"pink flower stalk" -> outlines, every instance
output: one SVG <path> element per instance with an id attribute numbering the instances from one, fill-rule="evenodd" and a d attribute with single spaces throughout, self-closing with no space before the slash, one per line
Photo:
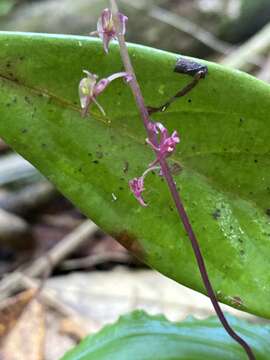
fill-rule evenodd
<path id="1" fill-rule="evenodd" d="M 134 195 L 141 205 L 145 207 L 147 206 L 142 196 L 142 192 L 145 190 L 144 183 L 144 179 L 147 174 L 151 171 L 158 169 L 159 171 L 159 175 L 163 177 L 163 173 L 159 166 L 155 166 L 161 161 L 159 160 L 166 158 L 172 154 L 175 150 L 176 146 L 180 141 L 177 131 L 174 131 L 170 137 L 168 130 L 160 123 L 148 122 L 148 129 L 153 138 L 158 144 L 157 138 L 160 133 L 159 145 L 152 144 L 154 143 L 148 139 L 146 139 L 147 143 L 151 146 L 156 153 L 157 157 L 149 166 L 140 178 L 135 178 L 129 181 L 129 186 Z"/>
<path id="2" fill-rule="evenodd" d="M 100 95 L 111 82 L 116 79 L 122 77 L 128 82 L 132 79 L 132 76 L 125 72 L 121 72 L 113 74 L 107 78 L 100 79 L 97 83 L 98 76 L 89 72 L 85 70 L 83 71 L 87 76 L 82 79 L 79 84 L 79 94 L 82 111 L 82 115 L 85 116 L 90 106 L 94 102 L 97 106 L 104 116 L 105 115 L 105 111 L 95 98 Z"/>
<path id="3" fill-rule="evenodd" d="M 175 151 L 176 146 L 180 141 L 177 131 L 174 131 L 170 137 L 168 130 L 160 123 L 152 123 L 149 117 L 149 113 L 145 105 L 144 99 L 135 75 L 128 51 L 124 36 L 126 17 L 124 19 L 119 12 L 116 0 L 110 0 L 112 9 L 112 13 L 108 8 L 104 10 L 98 24 L 98 33 L 103 41 L 105 51 L 108 52 L 108 45 L 110 40 L 117 37 L 120 48 L 120 52 L 126 72 L 130 75 L 127 80 L 131 79 L 130 74 L 134 80 L 129 83 L 132 90 L 144 125 L 148 135 L 147 143 L 152 147 L 156 154 L 156 160 L 148 168 L 141 177 L 135 178 L 129 182 L 130 189 L 142 206 L 147 206 L 142 197 L 142 192 L 145 190 L 144 185 L 144 178 L 149 171 L 154 170 L 153 165 L 159 163 L 162 171 L 162 175 L 166 181 L 170 191 L 180 218 L 192 245 L 204 285 L 216 312 L 224 328 L 231 337 L 241 345 L 246 352 L 250 360 L 256 359 L 251 348 L 231 327 L 223 313 L 220 307 L 215 293 L 208 276 L 207 270 L 199 244 L 190 222 L 174 180 L 166 159 L 169 156 Z M 195 81 L 174 96 L 171 101 L 180 96 L 184 95 L 194 87 L 199 82 L 196 78 L 197 73 L 195 73 Z M 183 70 L 194 72 L 194 62 L 190 71 L 189 67 Z M 94 87 L 91 89 L 94 97 L 94 90 L 96 85 L 96 77 Z M 165 104 L 165 107 L 169 105 Z"/>
<path id="4" fill-rule="evenodd" d="M 97 31 L 91 32 L 90 35 L 98 35 L 102 41 L 103 42 L 104 50 L 107 54 L 109 50 L 109 45 L 110 41 L 117 38 L 116 30 L 114 24 L 111 10 L 107 8 L 103 10 L 101 15 L 97 23 Z M 128 17 L 120 13 L 118 13 L 119 18 L 121 26 L 121 33 L 124 35 L 126 31 L 126 23 L 128 19 Z"/>
<path id="5" fill-rule="evenodd" d="M 151 140 L 147 138 L 146 141 L 155 151 L 157 153 L 157 157 L 155 161 L 148 166 L 152 166 L 156 164 L 162 159 L 166 158 L 172 154 L 175 150 L 176 146 L 180 141 L 179 134 L 178 136 L 177 130 L 173 131 L 172 135 L 170 137 L 168 130 L 160 123 L 154 123 L 150 122 L 148 126 L 149 131 L 151 132 L 154 138 L 157 138 L 157 135 L 160 134 L 159 144 L 157 145 L 153 144 Z"/>

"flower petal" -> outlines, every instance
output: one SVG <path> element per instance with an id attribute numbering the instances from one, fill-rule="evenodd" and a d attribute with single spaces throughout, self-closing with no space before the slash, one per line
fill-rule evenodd
<path id="1" fill-rule="evenodd" d="M 102 11 L 101 15 L 98 20 L 97 25 L 97 30 L 89 34 L 92 35 L 98 35 L 102 41 L 103 43 L 104 50 L 107 54 L 109 50 L 109 45 L 110 41 L 116 38 L 116 30 L 114 25 L 112 13 L 110 9 L 107 8 Z M 124 14 L 119 13 L 120 27 L 121 25 L 120 33 L 124 35 L 126 31 L 126 23 L 128 19 Z"/>
<path id="2" fill-rule="evenodd" d="M 143 177 L 135 178 L 129 181 L 129 185 L 130 189 L 133 193 L 136 198 L 142 206 L 146 207 L 147 205 L 144 200 L 142 196 L 142 192 L 145 190 L 144 185 L 144 177 L 142 176 Z"/>

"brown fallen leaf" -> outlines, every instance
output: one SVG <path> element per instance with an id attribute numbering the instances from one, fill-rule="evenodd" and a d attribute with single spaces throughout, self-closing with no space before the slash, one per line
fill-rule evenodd
<path id="1" fill-rule="evenodd" d="M 73 338 L 60 332 L 60 323 L 63 316 L 57 312 L 51 310 L 47 310 L 46 315 L 46 331 L 44 357 L 47 360 L 57 360 L 62 358 L 66 352 L 72 349 L 77 343 Z"/>
<path id="2" fill-rule="evenodd" d="M 36 289 L 30 289 L 23 292 L 4 301 L 0 305 L 0 341 L 2 341 L 3 337 L 13 328 L 27 306 L 33 298 L 36 293 Z"/>
<path id="3" fill-rule="evenodd" d="M 2 347 L 0 353 L 0 360 L 43 360 L 44 358 L 45 325 L 45 314 L 43 306 L 38 300 L 34 299 L 30 303 L 25 309 L 13 328 L 6 336 L 3 340 Z"/>

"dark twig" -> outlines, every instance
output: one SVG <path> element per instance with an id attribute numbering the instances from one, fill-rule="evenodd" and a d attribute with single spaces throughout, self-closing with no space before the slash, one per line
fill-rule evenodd
<path id="1" fill-rule="evenodd" d="M 35 278 L 49 271 L 80 246 L 88 241 L 91 241 L 91 236 L 98 228 L 94 223 L 89 220 L 86 220 L 79 225 L 76 229 L 66 236 L 57 244 L 53 248 L 48 251 L 45 256 L 43 255 L 38 258 L 25 269 L 21 271 L 17 271 L 11 274 L 6 276 L 0 283 L 0 301 L 14 291 L 18 290 L 21 285 L 21 273 L 31 278 Z"/>
<path id="2" fill-rule="evenodd" d="M 171 104 L 181 97 L 182 97 L 188 94 L 198 83 L 204 76 L 204 73 L 200 71 L 194 75 L 194 76 L 191 82 L 189 83 L 183 88 L 179 91 L 166 102 L 162 105 L 158 107 L 152 107 L 148 106 L 147 108 L 149 115 L 152 115 L 153 113 L 160 112 L 165 112 Z"/>

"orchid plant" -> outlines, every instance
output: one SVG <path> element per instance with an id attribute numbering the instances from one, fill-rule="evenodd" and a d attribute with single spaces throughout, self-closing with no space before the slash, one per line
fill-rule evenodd
<path id="1" fill-rule="evenodd" d="M 138 312 L 127 315 L 110 327 L 104 327 L 98 334 L 88 337 L 76 348 L 65 356 L 64 360 L 127 360 L 180 359 L 239 360 L 250 359 L 265 360 L 269 359 L 269 324 L 252 324 L 222 313 L 218 301 L 243 311 L 269 319 L 270 279 L 270 224 L 269 219 L 270 183 L 269 161 L 270 147 L 269 138 L 270 86 L 250 75 L 212 62 L 184 57 L 169 52 L 134 44 L 126 44 L 127 17 L 118 11 L 115 1 L 111 1 L 110 7 L 102 12 L 94 37 L 7 32 L 0 32 L 1 55 L 0 78 L 0 137 L 18 153 L 30 162 L 88 217 L 145 263 L 175 281 L 201 293 L 208 294 L 218 317 L 205 320 L 191 319 L 175 324 L 161 317 L 154 317 Z"/>
<path id="2" fill-rule="evenodd" d="M 207 69 L 197 66 L 192 63 L 191 69 L 191 73 L 194 77 L 193 81 L 186 87 L 180 91 L 165 104 L 155 109 L 146 106 L 145 102 L 130 59 L 125 39 L 126 27 L 128 18 L 124 14 L 120 13 L 115 0 L 111 0 L 111 8 L 104 9 L 97 23 L 97 31 L 91 32 L 90 35 L 98 35 L 102 41 L 105 53 L 109 54 L 109 45 L 112 40 L 117 39 L 125 71 L 113 74 L 97 82 L 98 76 L 88 71 L 84 70 L 87 76 L 80 81 L 79 88 L 79 93 L 83 116 L 86 115 L 91 103 L 95 103 L 104 115 L 105 111 L 97 101 L 96 97 L 103 92 L 112 81 L 119 78 L 124 78 L 126 82 L 131 88 L 147 134 L 146 143 L 152 148 L 155 158 L 152 163 L 148 164 L 146 169 L 142 175 L 129 181 L 129 186 L 131 191 L 141 206 L 145 207 L 148 205 L 143 198 L 142 194 L 145 189 L 144 180 L 148 173 L 154 171 L 159 171 L 159 173 L 166 181 L 180 218 L 183 224 L 191 243 L 205 287 L 215 310 L 224 328 L 231 337 L 242 346 L 250 360 L 255 360 L 254 354 L 248 343 L 232 329 L 222 311 L 220 307 L 208 276 L 206 266 L 200 248 L 199 243 L 194 232 L 173 178 L 168 161 L 169 156 L 173 154 L 180 139 L 178 132 L 174 130 L 171 135 L 168 130 L 162 123 L 153 121 L 149 115 L 157 111 L 166 111 L 171 102 L 175 101 L 178 97 L 186 95 L 190 91 L 197 85 L 199 80 L 207 75 Z"/>

